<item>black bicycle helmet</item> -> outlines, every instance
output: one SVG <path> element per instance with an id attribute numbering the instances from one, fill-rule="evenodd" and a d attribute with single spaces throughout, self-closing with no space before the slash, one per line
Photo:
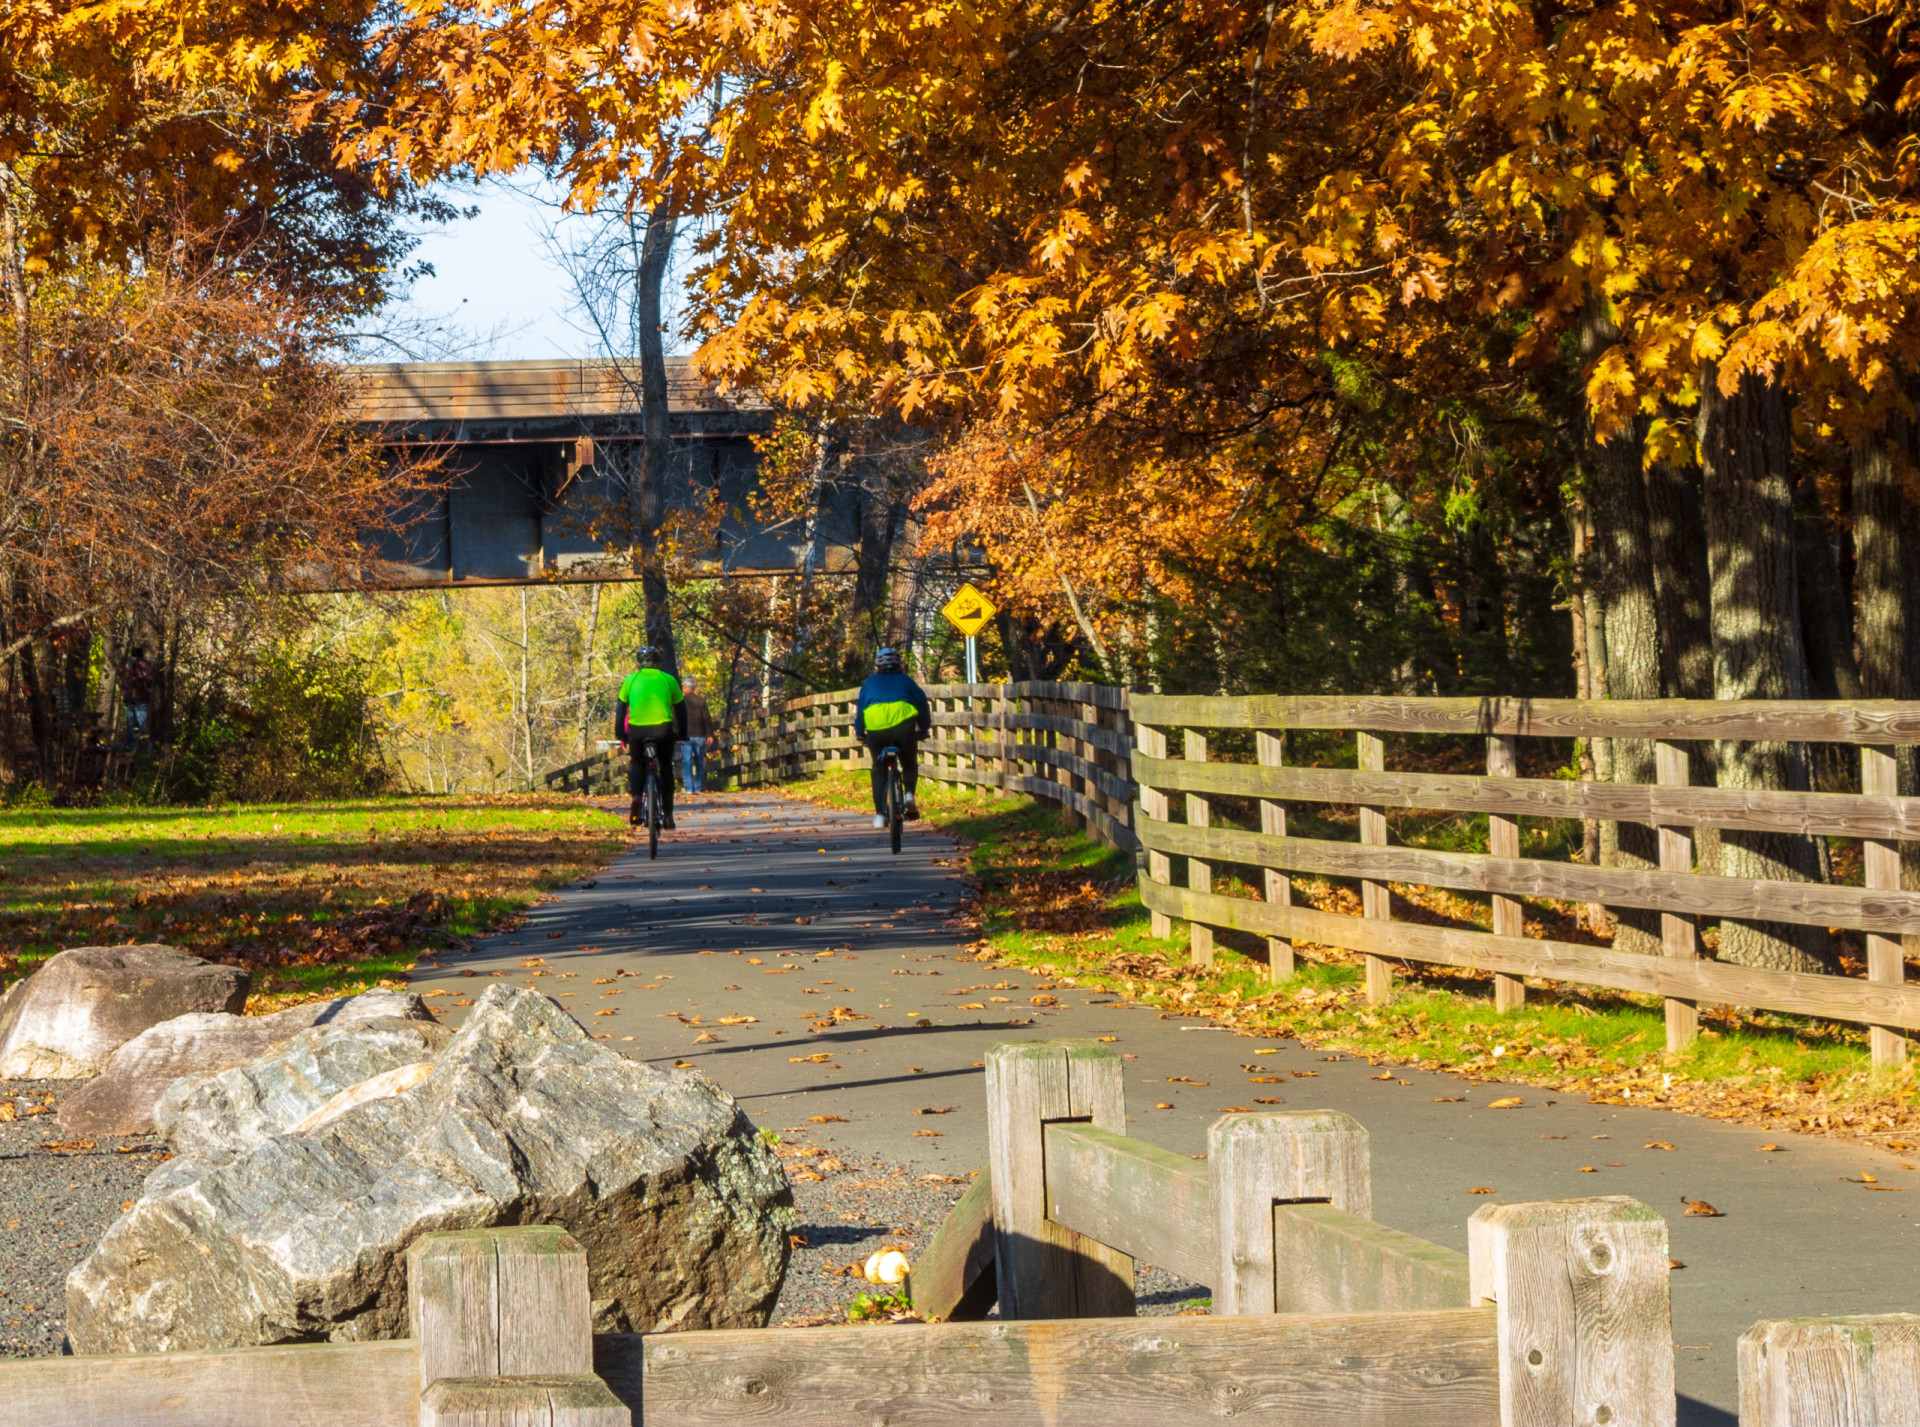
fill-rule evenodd
<path id="1" fill-rule="evenodd" d="M 904 658 L 898 649 L 887 647 L 879 650 L 875 655 L 874 666 L 876 673 L 904 673 Z"/>
<path id="2" fill-rule="evenodd" d="M 652 645 L 644 645 L 636 651 L 636 659 L 637 667 L 644 668 L 658 668 L 662 666 L 663 655 L 660 649 Z"/>

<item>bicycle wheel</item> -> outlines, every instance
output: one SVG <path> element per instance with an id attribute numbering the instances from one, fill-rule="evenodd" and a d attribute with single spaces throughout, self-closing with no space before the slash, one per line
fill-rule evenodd
<path id="1" fill-rule="evenodd" d="M 898 763 L 893 763 L 889 767 L 888 788 L 889 824 L 891 852 L 897 855 L 901 852 L 904 818 L 904 797 L 902 787 L 902 775 Z"/>
<path id="2" fill-rule="evenodd" d="M 660 783 L 657 765 L 650 762 L 647 774 L 645 815 L 648 829 L 649 851 L 650 860 L 657 859 L 661 824 Z"/>

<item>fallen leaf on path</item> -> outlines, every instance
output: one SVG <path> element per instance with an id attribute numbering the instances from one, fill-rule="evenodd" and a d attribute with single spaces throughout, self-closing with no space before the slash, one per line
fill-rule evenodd
<path id="1" fill-rule="evenodd" d="M 1285 1103 L 1283 1099 L 1279 1097 L 1255 1097 L 1255 1103 L 1259 1105 L 1276 1105 Z"/>
<path id="2" fill-rule="evenodd" d="M 1159 1102 L 1155 1104 L 1154 1108 L 1159 1109 L 1170 1109 L 1175 1107 L 1169 1102 Z"/>
<path id="3" fill-rule="evenodd" d="M 603 1016 L 617 1014 L 617 1008 L 603 1008 L 594 1012 L 594 1016 Z"/>
<path id="4" fill-rule="evenodd" d="M 56 1154 L 76 1153 L 93 1149 L 96 1143 L 91 1140 L 74 1140 L 63 1142 L 43 1142 L 39 1147 L 44 1151 Z"/>
<path id="5" fill-rule="evenodd" d="M 941 1137 L 944 1132 L 928 1129 L 920 1129 L 913 1132 L 916 1137 Z"/>
<path id="6" fill-rule="evenodd" d="M 1644 1144 L 1642 1148 L 1659 1150 L 1672 1152 L 1676 1150 L 1676 1146 L 1668 1142 L 1657 1141 Z"/>
<path id="7" fill-rule="evenodd" d="M 1112 1043 L 1117 1042 L 1118 1037 L 1114 1036 L 1101 1036 L 1094 1039 L 1101 1043 Z"/>
<path id="8" fill-rule="evenodd" d="M 1523 1097 L 1511 1096 L 1497 1099 L 1489 1102 L 1487 1109 L 1507 1109 L 1523 1107 L 1525 1102 Z"/>
<path id="9" fill-rule="evenodd" d="M 1583 1173 L 1597 1173 L 1596 1167 L 1592 1166 L 1580 1166 L 1577 1171 Z"/>
<path id="10" fill-rule="evenodd" d="M 1217 1113 L 1253 1113 L 1253 1107 L 1247 1106 L 1230 1106 L 1221 1108 Z"/>
<path id="11" fill-rule="evenodd" d="M 1760 1152 L 1780 1152 L 1783 1148 L 1778 1144 L 1771 1143 L 1757 1147 Z"/>
<path id="12" fill-rule="evenodd" d="M 1669 1263 L 1670 1270 L 1680 1270 L 1684 1269 L 1688 1266 L 1682 1261 L 1670 1258 Z"/>
<path id="13" fill-rule="evenodd" d="M 713 1043 L 719 1042 L 721 1038 L 709 1031 L 704 1031 L 695 1038 L 694 1044 Z"/>
<path id="14" fill-rule="evenodd" d="M 1490 1195 L 1496 1192 L 1491 1186 L 1471 1187 L 1467 1192 L 1471 1195 Z"/>
<path id="15" fill-rule="evenodd" d="M 1725 1217 L 1724 1213 L 1713 1206 L 1705 1200 L 1697 1200 L 1687 1199 L 1683 1194 L 1682 1199 L 1687 1206 L 1682 1217 L 1690 1216 L 1695 1217 Z"/>
<path id="16" fill-rule="evenodd" d="M 1319 1072 L 1308 1070 L 1299 1070 L 1295 1069 L 1288 1072 L 1293 1078 L 1311 1078 L 1319 1076 Z M 1263 1051 L 1256 1054 L 1267 1054 L 1273 1052 L 1267 1052 Z"/>
<path id="17" fill-rule="evenodd" d="M 1540 1134 L 1540 1140 L 1563 1140 L 1567 1137 L 1563 1135 L 1551 1134 Z"/>
<path id="18" fill-rule="evenodd" d="M 789 1063 L 823 1063 L 832 1060 L 833 1052 L 822 1052 L 813 1055 L 789 1058 Z"/>
<path id="19" fill-rule="evenodd" d="M 944 1107 L 938 1108 L 927 1107 L 916 1109 L 911 1113 L 917 1115 L 945 1115 L 953 1112 L 954 1107 Z"/>
<path id="20" fill-rule="evenodd" d="M 815 1115 L 809 1117 L 809 1123 L 821 1124 L 830 1123 L 848 1123 L 846 1117 L 835 1115 Z"/>
<path id="21" fill-rule="evenodd" d="M 1898 1151 L 1911 1151 L 1915 1146 L 1909 1142 L 1894 1141 L 1888 1141 L 1886 1147 L 1891 1150 Z"/>
<path id="22" fill-rule="evenodd" d="M 1378 1075 L 1367 1077 L 1372 1080 L 1389 1081 L 1396 1079 L 1395 1075 L 1389 1071 Z"/>
<path id="23" fill-rule="evenodd" d="M 1250 1083 L 1259 1084 L 1270 1084 L 1283 1083 L 1284 1077 L 1268 1075 L 1257 1075 L 1249 1077 Z"/>
<path id="24" fill-rule="evenodd" d="M 756 1023 L 759 1018 L 749 1015 L 721 1016 L 717 1023 L 721 1025 L 739 1025 Z"/>
<path id="25" fill-rule="evenodd" d="M 1255 1055 L 1271 1055 L 1279 1053 L 1277 1049 L 1259 1049 L 1253 1052 Z"/>

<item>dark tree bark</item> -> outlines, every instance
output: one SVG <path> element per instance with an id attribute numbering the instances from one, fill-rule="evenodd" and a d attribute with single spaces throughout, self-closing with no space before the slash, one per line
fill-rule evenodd
<path id="1" fill-rule="evenodd" d="M 1713 655 L 1710 618 L 1710 588 L 1699 472 L 1695 469 L 1657 461 L 1643 473 L 1650 519 L 1649 532 L 1660 632 L 1662 696 L 1675 698 L 1704 699 L 1713 697 Z"/>
<path id="2" fill-rule="evenodd" d="M 1807 665 L 1800 630 L 1787 416 L 1781 389 L 1760 377 L 1748 374 L 1731 396 L 1722 396 L 1711 364 L 1703 371 L 1699 434 L 1710 575 L 1715 698 L 1727 699 L 1798 699 L 1808 697 Z M 1836 953 L 1826 929 L 1727 919 L 1721 923 L 1718 958 L 1738 964 L 1802 972 L 1838 970 Z M 1726 877 L 1808 881 L 1818 878 L 1822 860 L 1815 840 L 1802 834 L 1722 831 L 1719 872 Z M 1722 742 L 1716 752 L 1717 783 L 1724 788 L 1805 790 L 1809 781 L 1803 747 L 1780 741 Z"/>
<path id="3" fill-rule="evenodd" d="M 1837 553 L 1830 537 L 1830 524 L 1809 481 L 1803 481 L 1795 532 L 1800 619 L 1807 658 L 1810 695 L 1814 698 L 1856 700 L 1862 697 L 1854 653 L 1853 622 L 1841 582 Z M 1849 744 L 1822 743 L 1809 746 L 1814 785 L 1822 791 L 1842 792 L 1859 791 L 1858 751 Z"/>
<path id="4" fill-rule="evenodd" d="M 1607 696 L 1613 699 L 1646 700 L 1661 697 L 1661 655 L 1649 514 L 1642 472 L 1642 444 L 1638 428 L 1620 432 L 1607 442 L 1589 440 L 1590 501 L 1603 606 Z M 1658 839 L 1654 827 L 1636 823 L 1605 823 L 1600 830 L 1602 865 L 1641 870 L 1658 867 Z M 1652 740 L 1618 738 L 1611 740 L 1612 782 L 1645 785 L 1658 781 Z M 1616 925 L 1616 948 L 1643 954 L 1661 953 L 1660 914 L 1639 909 L 1609 908 Z"/>
<path id="5" fill-rule="evenodd" d="M 635 494 L 636 554 L 644 598 L 647 642 L 661 650 L 665 667 L 678 675 L 677 652 L 667 579 L 658 551 L 674 457 L 670 431 L 670 410 L 661 317 L 661 292 L 676 231 L 677 215 L 671 205 L 663 201 L 649 211 L 636 278 L 636 303 L 641 379 L 641 409 L 643 437 Z"/>
<path id="6" fill-rule="evenodd" d="M 871 649 L 881 648 L 885 635 L 879 615 L 889 573 L 896 526 L 897 488 L 885 462 L 869 462 L 862 476 L 859 544 L 850 618 L 855 637 Z"/>
<path id="7" fill-rule="evenodd" d="M 1852 486 L 1860 693 L 1868 699 L 1912 699 L 1920 696 L 1920 507 L 1902 490 L 1902 468 L 1911 476 L 1916 471 L 1915 428 L 1905 417 L 1894 417 L 1881 430 L 1855 443 Z M 1912 746 L 1896 749 L 1898 789 L 1904 797 L 1920 793 L 1920 760 Z M 1902 844 L 1903 887 L 1920 890 L 1920 845 Z"/>

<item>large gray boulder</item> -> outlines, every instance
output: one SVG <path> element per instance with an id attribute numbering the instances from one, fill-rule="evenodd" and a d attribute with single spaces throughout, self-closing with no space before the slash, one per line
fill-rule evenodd
<path id="1" fill-rule="evenodd" d="M 381 1018 L 432 1020 L 420 996 L 377 988 L 357 996 L 307 1004 L 265 1016 L 248 1017 L 221 1012 L 200 1012 L 173 1018 L 145 1030 L 112 1053 L 97 1078 L 65 1096 L 57 1117 L 62 1130 L 77 1137 L 130 1136 L 155 1131 L 155 1108 L 170 1085 L 184 1077 L 214 1073 L 251 1061 L 315 1025 L 341 1025 Z"/>
<path id="2" fill-rule="evenodd" d="M 433 1062 L 450 1044 L 456 1033 L 435 1021 L 386 1018 L 320 1025 L 298 1033 L 280 1046 L 244 1065 L 176 1080 L 163 1094 L 155 1110 L 156 1126 L 176 1157 L 148 1179 L 149 1192 L 162 1183 L 183 1183 L 296 1129 L 343 1093 L 402 1067 Z"/>
<path id="3" fill-rule="evenodd" d="M 336 1039 L 383 1039 L 384 1051 L 361 1058 L 361 1069 L 416 1054 L 393 1036 L 430 1036 L 427 1023 L 380 1022 L 303 1032 L 278 1053 L 204 1080 L 162 1110 L 180 1151 L 68 1279 L 68 1335 L 77 1354 L 224 1348 L 291 1341 L 396 1339 L 407 1334 L 405 1249 L 432 1230 L 549 1223 L 565 1227 L 586 1249 L 596 1332 L 763 1326 L 784 1280 L 792 1193 L 779 1163 L 732 1098 L 698 1072 L 661 1071 L 602 1048 L 557 1004 L 534 991 L 493 985 L 458 1033 L 429 1060 L 387 1065 L 377 1081 L 337 1088 L 350 1054 Z M 235 1108 L 224 1124 L 210 1111 L 216 1100 Z"/>
<path id="4" fill-rule="evenodd" d="M 251 981 L 246 971 L 209 962 L 172 947 L 150 944 L 75 948 L 58 953 L 0 997 L 0 1079 L 73 1079 L 96 1075 L 116 1049 L 158 1023 L 194 1012 L 240 1012 Z"/>

